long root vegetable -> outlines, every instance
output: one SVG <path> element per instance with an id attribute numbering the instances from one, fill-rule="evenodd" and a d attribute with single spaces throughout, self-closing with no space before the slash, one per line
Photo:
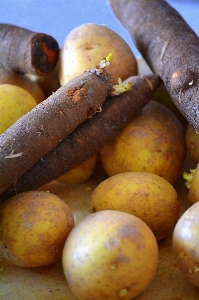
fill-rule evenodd
<path id="1" fill-rule="evenodd" d="M 112 91 L 113 87 L 110 75 L 106 73 L 104 67 L 97 67 L 92 70 L 86 72 L 70 81 L 69 83 L 59 89 L 48 98 L 39 104 L 32 110 L 21 118 L 5 131 L 0 137 L 0 194 L 10 186 L 36 162 L 50 151 L 68 135 L 79 125 L 98 111 L 101 110 L 101 106 L 107 97 Z"/>
<path id="2" fill-rule="evenodd" d="M 186 22 L 181 15 L 164 0 L 155 0 L 151 1 L 147 0 L 109 0 L 111 8 L 117 17 L 128 31 L 135 43 L 138 49 L 150 66 L 154 73 L 161 77 L 167 90 L 172 98 L 175 104 L 188 121 L 199 131 L 199 42 L 199 38 Z"/>
<path id="3" fill-rule="evenodd" d="M 88 119 L 51 151 L 40 160 L 31 168 L 11 187 L 0 196 L 0 200 L 4 200 L 20 192 L 36 189 L 41 186 L 57 178 L 87 159 L 102 148 L 106 143 L 112 139 L 134 118 L 138 115 L 141 110 L 149 101 L 153 96 L 160 83 L 160 79 L 156 76 L 152 74 L 145 76 L 134 76 L 126 80 L 132 83 L 133 86 L 131 90 L 115 97 L 108 97 L 102 107 L 102 112 L 94 115 L 91 119 Z"/>
<path id="4" fill-rule="evenodd" d="M 52 36 L 42 33 L 37 33 L 27 29 L 13 25 L 7 24 L 0 24 L 0 67 L 1 67 L 9 71 L 24 73 L 31 73 L 41 75 L 51 72 L 55 67 L 58 60 L 59 51 L 59 47 L 58 43 Z"/>

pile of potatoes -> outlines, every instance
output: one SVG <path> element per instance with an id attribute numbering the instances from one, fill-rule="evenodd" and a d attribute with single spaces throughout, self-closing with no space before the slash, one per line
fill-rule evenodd
<path id="1" fill-rule="evenodd" d="M 171 235 L 174 229 L 173 244 L 179 265 L 188 280 L 199 287 L 199 258 L 197 242 L 197 230 L 198 204 L 188 210 L 180 219 L 180 204 L 175 186 L 181 176 L 188 147 L 191 153 L 193 141 L 186 122 L 182 122 L 178 114 L 170 109 L 168 101 L 164 104 L 154 98 L 142 111 L 117 137 L 103 147 L 101 151 L 80 165 L 65 174 L 57 180 L 63 184 L 76 186 L 87 180 L 97 172 L 96 168 L 100 165 L 103 169 L 107 178 L 98 185 L 91 194 L 90 205 L 92 213 L 75 225 L 73 213 L 65 201 L 49 192 L 37 191 L 22 193 L 6 201 L 0 207 L 0 249 L 6 259 L 16 265 L 23 267 L 37 267 L 50 264 L 62 258 L 63 271 L 69 287 L 76 297 L 81 300 L 104 299 L 131 299 L 138 295 L 146 288 L 156 275 L 159 259 L 158 242 Z M 55 90 L 83 72 L 96 66 L 102 58 L 112 53 L 111 65 L 107 70 L 111 75 L 115 85 L 120 77 L 121 81 L 138 74 L 138 66 L 135 57 L 127 43 L 115 32 L 106 26 L 97 24 L 84 24 L 71 31 L 60 49 L 59 63 L 53 74 L 41 78 L 28 75 L 15 76 L 2 70 L 0 74 L 0 129 L 2 134 L 18 118 L 47 97 Z M 190 194 L 197 194 L 198 174 L 196 170 Z M 163 88 L 160 98 L 169 99 L 168 95 Z M 197 202 L 198 198 L 194 198 L 190 196 L 190 204 Z M 192 134 L 196 140 L 197 135 L 192 128 Z M 13 89 L 18 101 L 13 96 Z"/>

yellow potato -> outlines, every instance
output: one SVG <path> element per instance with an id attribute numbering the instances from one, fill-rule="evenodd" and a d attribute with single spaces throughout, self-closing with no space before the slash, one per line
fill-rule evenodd
<path id="1" fill-rule="evenodd" d="M 10 84 L 21 87 L 22 88 L 26 90 L 33 96 L 37 103 L 39 103 L 45 99 L 46 98 L 43 91 L 42 90 L 38 83 L 32 80 L 25 75 L 20 73 L 13 72 L 9 72 L 3 69 L 0 69 L 0 84 Z"/>
<path id="2" fill-rule="evenodd" d="M 183 127 L 173 112 L 163 105 L 155 101 L 150 101 L 150 103 L 145 106 L 139 116 L 135 119 L 114 139 L 105 145 L 100 153 L 100 158 L 103 166 L 108 175 L 112 176 L 116 174 L 130 171 L 139 172 L 147 172 L 156 174 L 164 178 L 173 185 L 176 183 L 181 174 L 185 159 L 186 153 L 184 128 Z"/>
<path id="3" fill-rule="evenodd" d="M 109 74 L 111 74 L 114 85 L 118 83 L 118 78 L 124 80 L 133 75 L 137 75 L 137 62 L 131 49 L 124 39 L 117 33 L 105 25 L 89 23 L 88 24 L 84 24 L 73 29 L 66 38 L 60 50 L 59 69 L 59 76 L 61 85 L 64 85 L 73 78 L 87 70 L 91 69 L 99 64 L 101 59 L 105 58 L 110 52 L 113 55 L 110 66 L 106 69 Z"/>
<path id="4" fill-rule="evenodd" d="M 185 139 L 187 148 L 189 152 L 190 156 L 195 163 L 199 163 L 199 135 L 191 124 L 188 124 L 187 128 L 186 129 Z"/>
<path id="5" fill-rule="evenodd" d="M 199 201 L 193 205 L 186 211 L 184 213 L 179 220 L 176 225 L 174 230 L 173 239 L 173 247 L 175 255 L 177 260 L 177 264 L 187 280 L 195 286 L 199 287 L 199 220 Z"/>
<path id="6" fill-rule="evenodd" d="M 1 84 L 0 87 L 0 134 L 2 133 L 8 128 L 16 121 L 25 114 L 32 109 L 37 105 L 37 103 L 33 96 L 26 90 L 18 86 L 13 85 L 9 84 Z"/>
<path id="7" fill-rule="evenodd" d="M 74 226 L 74 220 L 72 212 L 66 203 L 56 196 L 48 192 L 38 191 L 31 192 L 25 192 L 9 199 L 0 206 L 0 249 L 4 257 L 12 263 L 18 266 L 25 267 L 36 267 L 48 265 L 56 261 L 61 257 L 64 244 L 69 233 Z"/>
<path id="8" fill-rule="evenodd" d="M 91 214 L 84 219 L 72 230 L 67 239 L 64 247 L 62 256 L 64 273 L 69 287 L 74 295 L 81 300 L 116 300 L 120 299 L 129 300 L 141 293 L 149 284 L 156 274 L 158 262 L 158 248 L 156 239 L 149 227 L 140 219 L 132 215 L 123 212 L 108 210 Z"/>
<path id="9" fill-rule="evenodd" d="M 163 178 L 155 174 L 142 172 L 127 172 L 125 173 L 121 173 L 114 176 L 110 177 L 102 182 L 96 187 L 91 196 L 92 200 L 92 208 L 94 212 L 109 209 L 123 211 L 134 215 L 143 220 L 151 229 L 158 240 L 162 239 L 168 236 L 174 228 L 179 216 L 180 205 L 178 199 L 177 192 L 171 184 Z"/>
<path id="10" fill-rule="evenodd" d="M 95 169 L 96 164 L 98 155 L 96 154 L 76 167 L 70 170 L 60 177 L 57 180 L 63 183 L 70 184 L 77 184 L 81 183 L 85 181 L 91 177 Z"/>

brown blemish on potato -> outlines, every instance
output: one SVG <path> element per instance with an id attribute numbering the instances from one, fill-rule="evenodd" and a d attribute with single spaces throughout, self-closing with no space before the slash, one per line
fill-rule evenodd
<path id="1" fill-rule="evenodd" d="M 111 238 L 104 244 L 105 248 L 107 248 L 109 250 L 113 249 L 118 247 L 119 243 L 119 241 L 117 237 L 113 237 Z"/>

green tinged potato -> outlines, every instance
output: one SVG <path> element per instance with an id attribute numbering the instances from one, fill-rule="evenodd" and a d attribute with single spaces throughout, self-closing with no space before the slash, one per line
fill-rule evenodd
<path id="1" fill-rule="evenodd" d="M 109 209 L 123 211 L 134 215 L 143 220 L 151 229 L 158 240 L 165 238 L 171 233 L 177 221 L 179 215 L 180 205 L 178 199 L 177 193 L 171 184 L 163 178 L 155 174 L 142 172 L 128 172 L 124 173 L 121 173 L 114 176 L 110 177 L 102 182 L 96 187 L 91 196 L 92 200 L 92 208 L 94 212 Z"/>
<path id="2" fill-rule="evenodd" d="M 181 174 L 185 159 L 186 154 L 185 137 L 184 128 L 174 113 L 169 109 L 163 105 L 155 101 L 150 101 L 150 103 L 145 106 L 139 116 L 135 119 L 114 139 L 105 145 L 100 153 L 100 158 L 103 166 L 108 175 L 112 176 L 119 173 L 131 171 L 138 172 L 147 172 L 156 174 L 164 178 L 173 185 L 176 183 Z"/>
<path id="3" fill-rule="evenodd" d="M 174 230 L 173 239 L 173 247 L 176 257 L 178 265 L 185 277 L 189 282 L 198 287 L 199 287 L 199 203 L 197 202 L 188 209 L 184 213 L 179 220 L 176 225 Z"/>
<path id="4" fill-rule="evenodd" d="M 158 248 L 156 239 L 149 227 L 140 219 L 132 215 L 123 212 L 108 210 L 91 214 L 84 219 L 72 230 L 67 239 L 63 251 L 62 259 L 64 273 L 69 287 L 77 299 L 84 300 L 116 300 L 120 299 L 129 300 L 141 293 L 149 284 L 156 274 L 158 263 Z"/>

